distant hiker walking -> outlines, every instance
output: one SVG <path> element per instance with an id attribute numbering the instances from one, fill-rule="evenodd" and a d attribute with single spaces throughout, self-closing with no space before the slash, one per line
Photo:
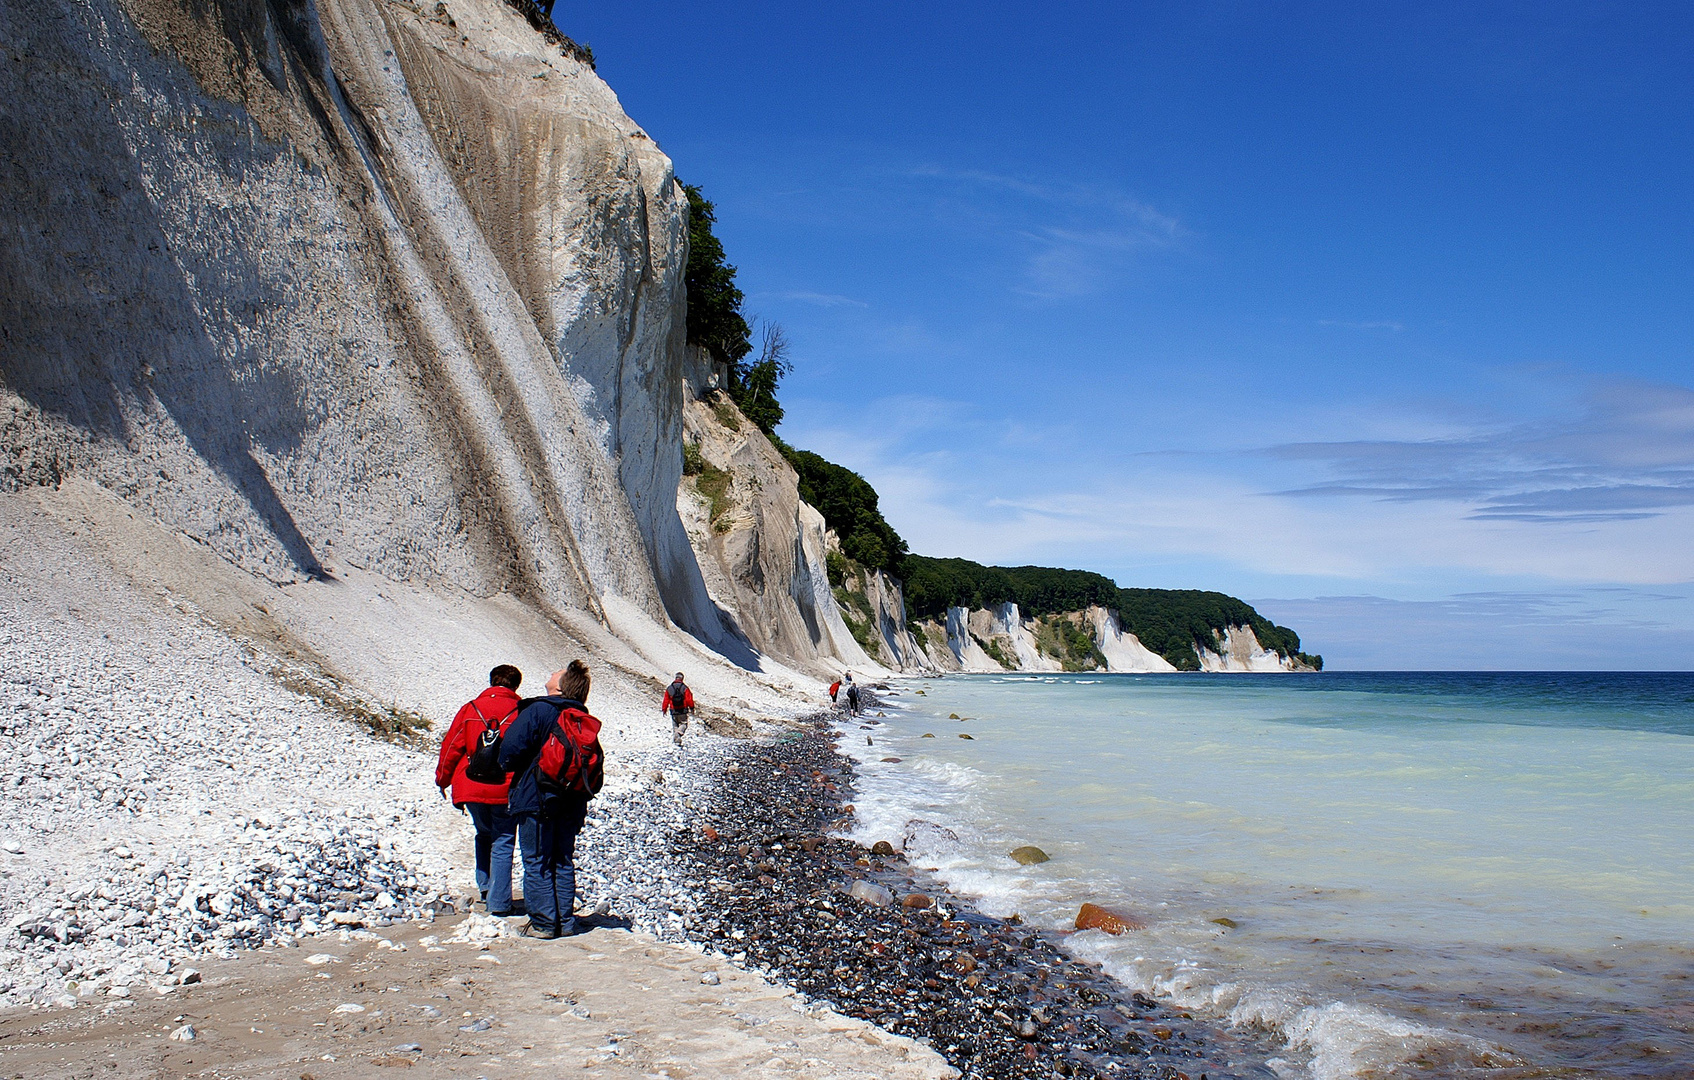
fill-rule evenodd
<path id="1" fill-rule="evenodd" d="M 491 669 L 488 688 L 458 711 L 442 742 L 435 779 L 445 798 L 450 786 L 453 804 L 470 816 L 475 830 L 475 881 L 489 915 L 503 916 L 512 914 L 512 874 L 517 823 L 507 812 L 510 776 L 499 767 L 499 750 L 504 733 L 517 716 L 520 700 L 516 691 L 523 677 L 515 666 L 503 664 Z"/>
<path id="2" fill-rule="evenodd" d="M 551 675 L 547 683 L 547 696 L 528 701 L 502 739 L 499 765 L 513 775 L 508 806 L 516 822 L 524 865 L 523 886 L 528 922 L 519 932 L 525 937 L 554 938 L 574 934 L 581 929 L 573 912 L 575 897 L 575 844 L 586 817 L 587 804 L 603 783 L 604 752 L 599 741 L 600 721 L 585 711 L 591 681 L 587 666 L 575 659 L 564 669 Z"/>
<path id="3" fill-rule="evenodd" d="M 690 714 L 696 706 L 691 691 L 684 681 L 684 674 L 677 671 L 674 681 L 667 687 L 661 706 L 661 712 L 669 712 L 673 725 L 673 739 L 676 746 L 682 746 Z"/>
<path id="4" fill-rule="evenodd" d="M 829 685 L 828 692 L 833 704 L 837 703 L 837 699 L 841 684 L 841 680 L 837 679 Z"/>
<path id="5" fill-rule="evenodd" d="M 852 682 L 850 675 L 846 694 L 849 714 L 857 718 L 860 711 L 860 691 L 858 685 Z"/>

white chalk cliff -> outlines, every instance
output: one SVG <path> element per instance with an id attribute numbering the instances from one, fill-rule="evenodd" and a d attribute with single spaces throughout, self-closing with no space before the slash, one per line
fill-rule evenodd
<path id="1" fill-rule="evenodd" d="M 990 611 L 956 610 L 911 632 L 898 580 L 863 568 L 831 588 L 827 558 L 835 540 L 773 445 L 706 386 L 709 363 L 685 342 L 687 203 L 668 160 L 574 46 L 501 0 L 0 0 L 0 180 L 11 201 L 0 228 L 0 490 L 39 499 L 73 529 L 91 526 L 139 584 L 188 596 L 215 622 L 318 664 L 326 673 L 386 699 L 434 711 L 450 692 L 421 686 L 448 653 L 474 669 L 522 654 L 534 669 L 576 650 L 609 662 L 636 696 L 679 667 L 726 708 L 782 709 L 786 689 L 833 672 L 1059 670 L 1079 659 L 1054 653 L 1056 618 L 1086 630 L 1107 670 L 1169 669 L 1102 609 L 1029 620 L 1012 604 Z M 1288 664 L 1236 626 L 1200 657 L 1205 670 L 1281 670 Z M 686 441 L 717 479 L 683 473 Z M 181 537 L 195 551 L 158 558 L 159 536 Z"/>
<path id="2" fill-rule="evenodd" d="M 924 667 L 938 671 L 989 673 L 1007 671 L 1050 672 L 1070 670 L 1147 673 L 1175 672 L 1179 669 L 1163 656 L 1150 650 L 1132 633 L 1122 628 L 1117 612 L 1099 606 L 1043 618 L 1023 617 L 1015 603 L 1008 602 L 991 609 L 948 608 L 945 623 L 932 619 L 919 622 L 927 647 L 921 650 Z M 1297 658 L 1282 656 L 1262 646 L 1250 626 L 1231 626 L 1214 640 L 1215 648 L 1196 647 L 1199 670 L 1211 672 L 1278 672 L 1311 670 Z M 1062 620 L 1084 629 L 1098 656 L 1061 655 L 1052 636 L 1044 638 L 1043 629 Z"/>
<path id="3" fill-rule="evenodd" d="M 288 591 L 293 622 L 264 632 L 390 699 L 417 700 L 408 660 L 372 671 L 370 651 L 401 653 L 446 602 L 461 607 L 473 665 L 546 640 L 543 656 L 586 649 L 636 678 L 704 664 L 719 699 L 746 703 L 798 674 L 865 660 L 829 603 L 818 515 L 792 498 L 757 507 L 751 563 L 723 544 L 707 568 L 721 587 L 716 603 L 678 510 L 687 372 L 684 287 L 687 205 L 670 163 L 573 46 L 542 33 L 502 0 L 219 0 L 187 7 L 172 0 L 0 1 L 0 167 L 10 204 L 0 228 L 0 488 L 58 500 L 57 513 L 105 522 L 114 557 L 148 578 L 155 570 L 127 554 L 155 543 L 152 529 L 181 536 L 253 582 L 243 592 Z M 406 618 L 372 619 L 348 640 L 347 582 L 414 593 Z M 189 592 L 235 587 L 213 571 L 178 576 L 171 587 Z M 203 608 L 242 623 L 249 616 L 208 599 Z M 757 574 L 786 575 L 764 590 Z"/>
<path id="4" fill-rule="evenodd" d="M 692 454 L 698 454 L 705 471 L 687 478 L 677 492 L 677 507 L 714 602 L 732 613 L 750 647 L 821 678 L 841 673 L 843 668 L 882 674 L 883 668 L 855 640 L 832 593 L 825 562 L 831 541 L 822 514 L 799 498 L 797 474 L 772 444 L 729 400 L 716 395 L 710 403 L 696 400 L 690 386 L 683 430 Z"/>

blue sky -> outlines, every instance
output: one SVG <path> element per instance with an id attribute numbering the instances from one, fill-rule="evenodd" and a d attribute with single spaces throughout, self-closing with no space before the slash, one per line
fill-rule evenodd
<path id="1" fill-rule="evenodd" d="M 796 346 L 783 436 L 860 471 L 879 489 L 887 516 L 919 553 L 1097 569 L 1126 585 L 1218 589 L 1249 599 L 1340 668 L 1694 668 L 1694 10 L 1682 4 L 1289 4 L 561 5 L 554 18 L 594 53 L 626 108 L 718 206 L 720 233 L 753 312 L 783 324 Z"/>

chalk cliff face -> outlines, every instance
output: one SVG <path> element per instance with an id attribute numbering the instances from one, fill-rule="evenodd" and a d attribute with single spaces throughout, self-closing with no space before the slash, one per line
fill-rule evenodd
<path id="1" fill-rule="evenodd" d="M 508 592 L 561 619 L 682 626 L 707 644 L 733 648 L 736 638 L 712 604 L 675 508 L 681 437 L 686 204 L 666 159 L 594 73 L 497 0 L 226 0 L 191 6 L 170 0 L 1 2 L 0 181 L 12 200 L 0 228 L 0 436 L 7 451 L 0 478 L 12 490 L 79 474 L 250 572 L 286 585 L 344 566 L 491 595 Z"/>
<path id="2" fill-rule="evenodd" d="M 1134 634 L 1123 629 L 1115 612 L 1096 606 L 1081 611 L 1040 618 L 1023 618 L 1016 604 L 1006 603 L 991 609 L 949 608 L 944 623 L 933 619 L 919 624 L 928 647 L 921 650 L 926 666 L 935 670 L 971 672 L 1092 670 L 1150 673 L 1174 672 L 1179 670 L 1161 655 L 1146 648 Z M 1215 640 L 1216 648 L 1198 650 L 1200 670 L 1218 672 L 1264 672 L 1313 670 L 1291 657 L 1283 657 L 1263 647 L 1249 626 L 1233 626 Z M 1053 631 L 1063 622 L 1083 630 L 1097 655 L 1083 655 L 1079 650 L 1063 648 L 1061 635 Z"/>
<path id="3" fill-rule="evenodd" d="M 685 409 L 684 436 L 691 454 L 697 454 L 700 468 L 677 489 L 676 505 L 714 601 L 733 617 L 751 647 L 796 669 L 822 677 L 848 669 L 877 672 L 878 666 L 853 637 L 832 594 L 825 562 L 829 543 L 822 514 L 799 498 L 797 474 L 768 439 L 727 400 L 696 401 L 691 388 Z"/>
<path id="4" fill-rule="evenodd" d="M 1271 672 L 1313 670 L 1290 657 L 1283 657 L 1263 647 L 1252 628 L 1247 626 L 1231 626 L 1221 635 L 1217 636 L 1215 649 L 1202 649 L 1199 653 L 1201 670 L 1211 672 Z"/>
<path id="5" fill-rule="evenodd" d="M 686 203 L 668 160 L 574 49 L 546 37 L 502 0 L 0 0 L 0 186 L 12 199 L 0 230 L 0 490 L 76 490 L 62 512 L 136 531 L 130 549 L 154 551 L 158 526 L 293 597 L 289 627 L 277 626 L 270 601 L 198 597 L 229 626 L 262 626 L 385 693 L 412 694 L 408 650 L 442 596 L 461 606 L 494 659 L 525 646 L 513 625 L 548 626 L 633 674 L 723 660 L 772 680 L 840 671 L 1053 670 L 1077 665 L 1075 628 L 1083 627 L 1111 670 L 1158 670 L 1161 662 L 1101 611 L 1026 620 L 1015 607 L 950 613 L 913 635 L 897 580 L 861 569 L 832 590 L 824 520 L 798 498 L 795 473 L 752 424 L 703 400 L 708 365 L 685 344 Z M 382 600 L 385 582 L 405 582 L 416 601 L 411 621 L 366 617 L 354 635 L 346 605 L 353 583 Z M 1266 670 L 1281 661 L 1236 627 L 1201 658 L 1208 670 Z M 684 434 L 713 476 L 684 474 Z M 172 589 L 218 576 L 184 571 Z"/>

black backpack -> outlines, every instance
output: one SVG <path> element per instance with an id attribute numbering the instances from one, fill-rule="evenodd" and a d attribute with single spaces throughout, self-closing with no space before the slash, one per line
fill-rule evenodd
<path id="1" fill-rule="evenodd" d="M 466 765 L 465 774 L 468 779 L 480 783 L 495 785 L 504 784 L 508 775 L 500 768 L 499 761 L 504 726 L 518 711 L 516 707 L 497 724 L 484 717 L 476 703 L 472 701 L 472 708 L 484 724 L 484 728 Z"/>
<path id="2" fill-rule="evenodd" d="M 689 689 L 681 680 L 673 682 L 668 689 L 673 713 L 679 711 L 683 711 L 687 708 L 684 704 Z"/>

